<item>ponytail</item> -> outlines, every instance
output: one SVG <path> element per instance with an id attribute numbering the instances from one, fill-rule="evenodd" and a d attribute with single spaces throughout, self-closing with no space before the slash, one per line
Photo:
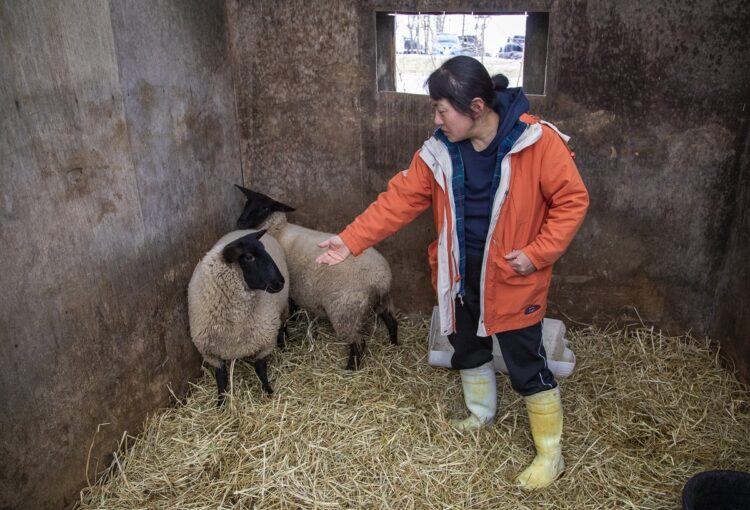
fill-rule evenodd
<path id="1" fill-rule="evenodd" d="M 494 91 L 501 91 L 507 89 L 509 84 L 509 80 L 505 75 L 501 74 L 497 74 L 492 77 L 492 81 L 494 86 Z"/>

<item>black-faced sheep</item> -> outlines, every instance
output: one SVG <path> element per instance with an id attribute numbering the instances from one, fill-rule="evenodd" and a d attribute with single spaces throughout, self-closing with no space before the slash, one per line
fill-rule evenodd
<path id="1" fill-rule="evenodd" d="M 271 235 L 264 236 L 265 230 L 255 232 L 243 230 L 229 233 L 220 239 L 196 266 L 188 287 L 188 304 L 190 331 L 193 342 L 207 363 L 215 367 L 219 407 L 223 404 L 228 381 L 226 361 L 246 357 L 254 358 L 254 367 L 263 389 L 269 395 L 273 391 L 268 381 L 266 357 L 273 351 L 275 345 L 284 342 L 284 324 L 288 314 L 288 287 L 289 275 L 283 250 Z"/>
<path id="2" fill-rule="evenodd" d="M 369 249 L 357 257 L 352 257 L 335 266 L 319 265 L 315 260 L 321 251 L 317 244 L 329 238 L 330 234 L 309 229 L 287 222 L 286 213 L 295 210 L 259 192 L 237 186 L 245 195 L 247 199 L 244 209 L 237 223 L 238 228 L 267 228 L 270 234 L 274 236 L 285 251 L 290 274 L 290 297 L 295 304 L 317 315 L 327 315 L 338 337 L 351 344 L 347 368 L 353 370 L 359 367 L 364 351 L 364 338 L 359 331 L 368 313 L 374 308 L 387 327 L 391 343 L 397 345 L 397 325 L 390 296 L 391 274 L 388 262 L 375 249 Z"/>

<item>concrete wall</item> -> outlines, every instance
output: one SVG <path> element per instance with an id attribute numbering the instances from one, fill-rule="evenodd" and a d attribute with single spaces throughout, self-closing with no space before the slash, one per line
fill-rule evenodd
<path id="1" fill-rule="evenodd" d="M 750 242 L 750 128 L 745 116 L 743 129 L 745 136 L 745 144 L 741 151 L 742 157 L 738 160 L 739 172 L 736 185 L 736 206 L 731 215 L 729 230 L 729 240 L 718 276 L 718 284 L 715 294 L 715 306 L 710 331 L 713 336 L 724 340 L 723 345 L 725 352 L 732 360 L 742 380 L 750 382 L 750 307 Z"/>
<path id="2" fill-rule="evenodd" d="M 93 441 L 88 476 L 105 467 L 124 430 L 136 434 L 147 412 L 169 403 L 169 386 L 179 395 L 198 372 L 200 360 L 188 336 L 185 289 L 195 263 L 218 236 L 231 228 L 239 200 L 230 184 L 242 179 L 230 68 L 227 59 L 223 3 L 218 1 L 142 2 L 119 0 L 115 2 L 67 1 L 0 2 L 0 247 L 0 289 L 0 390 L 3 412 L 0 418 L 0 508 L 62 508 L 72 502 L 85 479 L 88 450 Z"/>
<path id="3" fill-rule="evenodd" d="M 335 0 L 322 4 L 291 0 L 279 2 L 231 0 L 229 20 L 238 79 L 242 86 L 238 96 L 244 174 L 251 185 L 299 208 L 293 219 L 306 226 L 338 232 L 384 189 L 388 178 L 404 167 L 433 128 L 426 97 L 377 91 L 375 11 L 550 11 L 546 95 L 532 97 L 532 110 L 573 136 L 572 146 L 592 200 L 589 216 L 573 246 L 558 264 L 551 294 L 551 312 L 582 320 L 644 320 L 673 332 L 716 333 L 746 375 L 749 324 L 743 307 L 731 305 L 747 280 L 747 270 L 737 270 L 747 261 L 747 179 L 739 176 L 747 170 L 748 82 L 748 12 L 741 1 L 684 2 L 661 0 L 655 2 L 547 1 L 373 1 Z M 433 302 L 424 252 L 433 235 L 430 215 L 425 215 L 378 247 L 393 265 L 396 304 L 406 312 L 426 312 Z"/>
<path id="4" fill-rule="evenodd" d="M 297 221 L 327 228 L 339 227 L 345 217 L 370 202 L 362 183 L 370 173 L 362 169 L 361 140 L 362 109 L 359 103 L 359 91 L 365 85 L 359 57 L 360 18 L 355 2 L 259 1 L 240 2 L 229 0 L 227 4 L 233 62 L 238 63 L 236 72 L 238 115 L 242 145 L 243 172 L 248 185 L 295 206 L 299 211 L 295 216 Z"/>
<path id="5" fill-rule="evenodd" d="M 736 201 L 739 164 L 744 148 L 747 114 L 741 106 L 748 100 L 746 22 L 750 19 L 741 2 L 710 2 L 694 3 L 659 1 L 618 3 L 584 2 L 557 2 L 553 18 L 551 44 L 556 49 L 554 91 L 544 103 L 544 112 L 574 136 L 576 150 L 592 194 L 592 210 L 578 244 L 586 243 L 586 252 L 567 262 L 571 278 L 560 278 L 585 315 L 598 313 L 615 314 L 618 308 L 632 303 L 644 319 L 679 329 L 692 328 L 697 334 L 707 333 L 714 307 L 713 292 L 725 257 L 733 209 Z"/>
<path id="6" fill-rule="evenodd" d="M 575 2 L 556 2 L 551 23 L 551 45 L 554 49 L 552 93 L 546 98 L 541 111 L 573 136 L 579 163 L 593 198 L 589 217 L 573 252 L 560 264 L 556 297 L 560 308 L 585 319 L 592 316 L 637 318 L 625 309 L 633 304 L 642 318 L 674 332 L 690 330 L 697 335 L 710 334 L 721 341 L 749 382 L 750 358 L 736 356 L 748 350 L 749 330 L 743 307 L 732 308 L 719 302 L 741 288 L 719 292 L 719 281 L 744 274 L 747 281 L 747 223 L 737 216 L 747 210 L 747 150 L 750 92 L 748 73 L 750 42 L 746 35 L 750 14 L 742 1 L 678 2 Z"/>

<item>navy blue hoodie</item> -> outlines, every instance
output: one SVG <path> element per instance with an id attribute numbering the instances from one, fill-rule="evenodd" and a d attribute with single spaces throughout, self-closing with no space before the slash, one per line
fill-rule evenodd
<path id="1" fill-rule="evenodd" d="M 475 151 L 469 139 L 457 143 L 463 164 L 464 170 L 463 208 L 466 251 L 473 256 L 483 256 L 486 239 L 489 228 L 492 204 L 500 179 L 500 162 L 526 127 L 518 118 L 529 110 L 529 102 L 521 88 L 507 88 L 496 92 L 495 111 L 499 114 L 500 118 L 497 134 L 490 144 L 482 151 Z"/>

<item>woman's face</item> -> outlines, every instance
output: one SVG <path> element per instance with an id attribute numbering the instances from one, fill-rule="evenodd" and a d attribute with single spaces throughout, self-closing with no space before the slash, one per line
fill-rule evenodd
<path id="1" fill-rule="evenodd" d="M 449 141 L 455 143 L 470 138 L 475 122 L 471 116 L 460 112 L 453 107 L 447 99 L 431 100 L 434 116 L 434 121 L 437 126 L 441 128 L 443 132 Z"/>

